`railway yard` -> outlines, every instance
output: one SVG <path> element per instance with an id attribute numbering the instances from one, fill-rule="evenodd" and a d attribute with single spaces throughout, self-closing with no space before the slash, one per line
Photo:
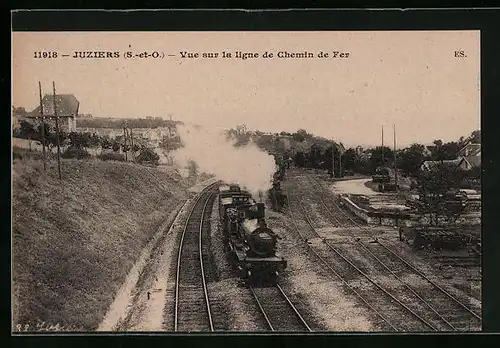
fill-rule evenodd
<path id="1" fill-rule="evenodd" d="M 121 289 L 99 331 L 148 331 L 213 332 L 224 331 L 277 332 L 392 332 L 481 331 L 481 314 L 480 265 L 458 255 L 433 256 L 426 252 L 416 251 L 399 239 L 398 229 L 388 226 L 368 225 L 342 207 L 338 198 L 328 187 L 334 184 L 324 177 L 297 170 L 291 170 L 282 186 L 288 197 L 288 206 L 280 213 L 266 209 L 267 224 L 281 239 L 278 243 L 278 251 L 287 261 L 287 267 L 278 277 L 277 283 L 269 286 L 247 285 L 237 274 L 222 237 L 217 200 L 217 183 L 209 185 L 197 193 L 168 224 L 162 236 L 153 249 L 135 284 Z"/>

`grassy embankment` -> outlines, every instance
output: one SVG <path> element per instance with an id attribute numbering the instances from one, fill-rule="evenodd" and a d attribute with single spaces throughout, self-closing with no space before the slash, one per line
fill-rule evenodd
<path id="1" fill-rule="evenodd" d="M 168 214 L 186 196 L 181 178 L 155 169 L 128 163 L 114 162 L 67 160 L 62 161 L 63 177 L 62 183 L 58 178 L 56 161 L 51 161 L 44 173 L 41 161 L 25 158 L 14 160 L 13 169 L 12 227 L 13 261 L 13 324 L 32 327 L 42 322 L 86 330 L 94 330 L 104 316 L 115 294 L 144 247 Z"/>

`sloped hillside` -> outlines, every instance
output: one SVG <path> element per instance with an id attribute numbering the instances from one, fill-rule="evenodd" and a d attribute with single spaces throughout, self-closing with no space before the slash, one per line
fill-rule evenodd
<path id="1" fill-rule="evenodd" d="M 77 327 L 83 330 L 92 330 L 96 328 L 113 299 L 115 294 L 143 248 L 169 213 L 187 196 L 181 177 L 154 168 L 119 162 L 63 160 L 63 181 L 58 180 L 56 163 L 52 161 L 45 173 L 41 161 L 25 160 L 14 160 L 13 168 L 12 233 L 13 255 L 13 324 L 31 325 L 42 322 Z"/>

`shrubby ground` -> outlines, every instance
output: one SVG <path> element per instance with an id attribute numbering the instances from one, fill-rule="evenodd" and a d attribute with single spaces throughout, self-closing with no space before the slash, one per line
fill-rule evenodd
<path id="1" fill-rule="evenodd" d="M 186 195 L 184 183 L 180 176 L 173 172 L 122 162 L 90 160 L 62 160 L 62 182 L 58 178 L 56 161 L 50 161 L 45 172 L 40 161 L 24 158 L 14 160 L 12 174 L 12 225 L 13 325 L 34 326 L 42 322 L 75 327 L 81 330 L 94 330 L 102 319 L 120 286 L 144 247 L 165 218 Z"/>

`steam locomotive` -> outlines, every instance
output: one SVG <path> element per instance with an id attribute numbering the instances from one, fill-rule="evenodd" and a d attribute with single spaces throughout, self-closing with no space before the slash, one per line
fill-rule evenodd
<path id="1" fill-rule="evenodd" d="M 267 227 L 265 219 L 265 203 L 256 203 L 249 192 L 234 184 L 219 186 L 219 209 L 224 241 L 232 258 L 235 262 L 239 275 L 249 283 L 270 282 L 275 282 L 277 274 L 285 269 L 287 265 L 286 259 L 277 254 L 277 240 L 281 238 Z"/>
<path id="2" fill-rule="evenodd" d="M 375 183 L 389 183 L 391 179 L 391 170 L 390 168 L 381 166 L 376 168 L 375 172 L 372 176 L 372 181 Z"/>

